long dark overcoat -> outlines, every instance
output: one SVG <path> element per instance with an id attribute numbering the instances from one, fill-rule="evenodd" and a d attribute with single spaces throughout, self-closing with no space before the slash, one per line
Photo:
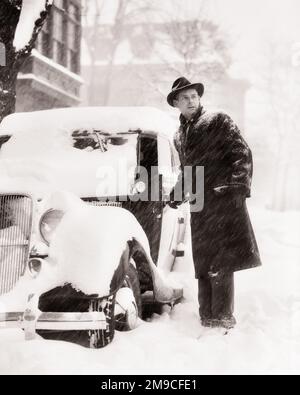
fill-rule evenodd
<path id="1" fill-rule="evenodd" d="M 196 278 L 211 271 L 216 272 L 222 269 L 234 271 L 255 267 L 261 264 L 258 248 L 246 205 L 246 197 L 249 197 L 253 170 L 252 153 L 236 125 L 228 115 L 222 112 L 208 113 L 201 108 L 190 122 L 186 122 L 185 118 L 181 116 L 181 125 L 175 137 L 175 143 L 183 166 L 204 166 L 204 209 L 199 212 L 191 212 L 191 218 L 193 253 Z M 217 187 L 223 187 L 218 193 Z"/>

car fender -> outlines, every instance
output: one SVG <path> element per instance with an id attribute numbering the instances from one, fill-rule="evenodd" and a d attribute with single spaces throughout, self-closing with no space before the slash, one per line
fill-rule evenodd
<path id="1" fill-rule="evenodd" d="M 150 249 L 147 237 L 141 226 L 133 214 L 121 207 L 107 206 L 92 206 L 82 202 L 81 206 L 77 204 L 75 209 L 71 208 L 66 212 L 56 230 L 49 248 L 49 258 L 56 262 L 59 268 L 61 278 L 86 294 L 97 294 L 101 297 L 109 294 L 110 290 L 110 286 L 114 273 L 120 265 L 120 260 L 124 252 L 129 241 L 136 239 L 143 248 L 147 256 L 150 257 Z"/>
<path id="2" fill-rule="evenodd" d="M 158 268 L 153 261 L 149 252 L 143 248 L 143 246 L 137 239 L 133 238 L 131 242 L 130 240 L 128 243 L 130 251 L 130 256 L 137 257 L 137 261 L 138 265 L 142 265 L 143 271 L 151 275 L 154 298 L 157 301 L 163 303 L 171 303 L 179 299 L 183 296 L 183 290 L 181 286 L 169 280 L 163 271 Z"/>

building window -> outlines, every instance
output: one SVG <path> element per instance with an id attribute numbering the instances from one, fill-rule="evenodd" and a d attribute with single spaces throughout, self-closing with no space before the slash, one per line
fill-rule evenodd
<path id="1" fill-rule="evenodd" d="M 52 14 L 53 31 L 52 38 L 53 51 L 52 56 L 53 60 L 58 63 L 65 66 L 65 54 L 66 50 L 65 45 L 65 27 L 66 29 L 65 22 L 65 13 L 64 9 L 62 9 L 55 7 Z"/>
<path id="2" fill-rule="evenodd" d="M 48 57 L 51 57 L 51 46 L 48 44 L 50 43 L 51 27 L 50 17 L 48 17 L 45 22 L 43 26 L 43 28 L 39 34 L 36 46 L 39 51 L 44 55 Z"/>
<path id="3" fill-rule="evenodd" d="M 66 67 L 76 73 L 80 73 L 80 50 L 81 28 L 80 1 L 76 0 L 54 0 L 51 15 L 48 17 L 38 38 L 37 45 L 37 49 L 44 55 L 51 58 L 56 62 Z"/>

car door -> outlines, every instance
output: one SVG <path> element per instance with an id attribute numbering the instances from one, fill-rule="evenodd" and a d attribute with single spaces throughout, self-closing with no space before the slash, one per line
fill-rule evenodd
<path id="1" fill-rule="evenodd" d="M 188 221 L 188 208 L 186 203 L 177 209 L 173 209 L 168 205 L 164 203 L 162 215 L 161 228 L 160 246 L 157 266 L 166 272 L 171 271 L 175 262 L 176 257 L 183 256 L 186 232 L 186 228 Z M 173 188 L 176 183 L 181 170 L 179 158 L 176 150 L 172 143 L 166 138 L 159 136 L 158 141 L 159 173 L 162 179 L 162 192 L 166 200 L 167 200 Z"/>
<path id="2" fill-rule="evenodd" d="M 136 192 L 136 200 L 135 196 L 131 196 L 131 201 L 128 208 L 135 216 L 141 225 L 147 236 L 149 242 L 152 259 L 156 264 L 158 258 L 160 242 L 162 214 L 164 204 L 161 198 L 161 179 L 158 170 L 158 141 L 156 136 L 154 133 L 150 134 L 142 133 L 139 138 L 138 156 L 139 168 L 137 174 L 136 184 L 140 184 L 144 185 L 145 189 L 143 192 Z"/>

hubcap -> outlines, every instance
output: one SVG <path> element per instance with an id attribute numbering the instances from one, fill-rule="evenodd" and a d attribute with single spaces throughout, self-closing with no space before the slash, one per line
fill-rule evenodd
<path id="1" fill-rule="evenodd" d="M 120 314 L 120 313 L 124 315 L 129 329 L 134 329 L 137 325 L 138 315 L 138 311 L 136 303 L 133 292 L 130 288 L 125 287 L 120 289 L 119 290 L 116 295 L 116 304 L 115 315 Z"/>

